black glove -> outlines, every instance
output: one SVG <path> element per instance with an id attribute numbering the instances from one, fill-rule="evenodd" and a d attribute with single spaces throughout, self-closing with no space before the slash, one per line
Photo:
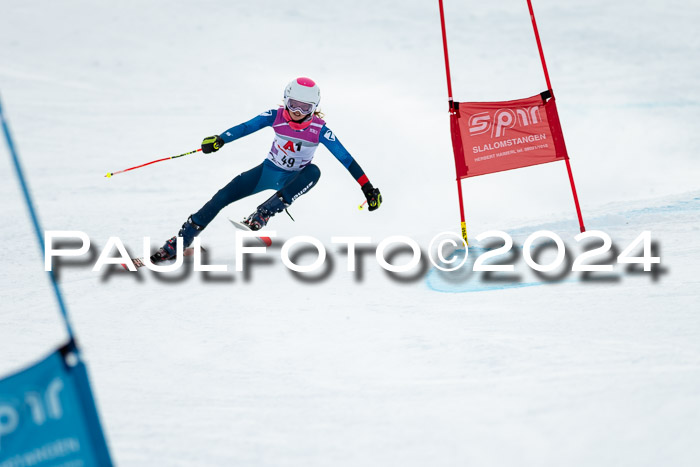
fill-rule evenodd
<path id="1" fill-rule="evenodd" d="M 379 208 L 382 202 L 382 196 L 378 188 L 374 188 L 370 182 L 366 182 L 361 188 L 367 200 L 368 210 L 373 211 Z"/>
<path id="2" fill-rule="evenodd" d="M 221 148 L 224 144 L 223 140 L 219 135 L 216 135 L 205 138 L 202 142 L 201 149 L 202 147 L 202 152 L 206 154 L 210 153 L 215 152 Z"/>

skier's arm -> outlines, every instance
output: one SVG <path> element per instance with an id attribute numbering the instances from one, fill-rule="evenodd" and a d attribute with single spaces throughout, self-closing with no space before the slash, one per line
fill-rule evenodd
<path id="1" fill-rule="evenodd" d="M 272 125 L 275 118 L 275 110 L 269 110 L 259 115 L 248 121 L 235 126 L 225 131 L 220 135 L 224 142 L 228 143 L 253 133 L 261 129 Z"/>
<path id="2" fill-rule="evenodd" d="M 370 181 L 360 166 L 346 149 L 340 142 L 332 131 L 328 127 L 324 125 L 321 130 L 321 136 L 320 141 L 333 155 L 350 173 L 361 186 Z"/>
<path id="3" fill-rule="evenodd" d="M 265 127 L 272 126 L 275 118 L 275 110 L 269 110 L 244 123 L 235 126 L 225 131 L 220 135 L 211 136 L 204 139 L 201 146 L 203 153 L 207 154 L 218 151 L 224 144 L 248 135 Z"/>
<path id="4" fill-rule="evenodd" d="M 350 173 L 360 185 L 364 195 L 367 199 L 368 207 L 370 211 L 376 210 L 380 206 L 382 201 L 382 197 L 379 189 L 373 187 L 364 171 L 340 142 L 332 131 L 324 125 L 321 130 L 321 136 L 320 141 Z"/>

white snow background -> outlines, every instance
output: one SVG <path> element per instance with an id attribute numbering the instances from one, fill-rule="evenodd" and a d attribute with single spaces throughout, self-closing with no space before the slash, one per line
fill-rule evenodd
<path id="1" fill-rule="evenodd" d="M 665 273 L 656 281 L 616 266 L 617 280 L 583 282 L 575 273 L 558 282 L 526 287 L 442 280 L 434 270 L 405 282 L 389 278 L 369 254 L 359 276 L 345 270 L 346 255 L 329 242 L 333 235 L 366 235 L 376 243 L 390 235 L 407 235 L 426 247 L 433 234 L 459 227 L 438 2 L 400 1 L 308 2 L 0 1 L 0 93 L 44 229 L 86 231 L 97 252 L 115 235 L 139 256 L 144 235 L 155 246 L 176 233 L 182 222 L 234 176 L 263 161 L 273 134 L 266 128 L 211 155 L 196 154 L 104 179 L 103 174 L 198 148 L 201 140 L 280 104 L 284 85 L 296 76 L 310 76 L 320 84 L 326 121 L 384 194 L 382 209 L 372 213 L 356 209 L 363 197 L 356 183 L 323 147 L 315 155 L 323 174 L 319 185 L 291 206 L 296 222 L 281 214 L 270 223 L 283 239 L 309 234 L 323 241 L 335 263 L 327 278 L 306 283 L 290 273 L 272 248 L 268 262 L 252 265 L 249 279 L 234 271 L 234 232 L 225 217 L 246 217 L 270 192 L 228 206 L 200 237 L 213 263 L 229 265 L 229 274 L 190 274 L 179 280 L 149 272 L 97 274 L 88 261 L 60 270 L 61 285 L 88 367 L 113 458 L 121 466 L 180 465 L 441 465 L 693 466 L 700 464 L 700 370 L 698 157 L 700 2 L 537 0 L 534 6 L 587 228 L 606 231 L 620 249 L 646 229 L 658 243 Z M 455 100 L 508 100 L 534 95 L 546 89 L 525 0 L 486 2 L 446 0 L 447 27 Z M 5 147 L 0 152 L 1 239 L 0 268 L 0 376 L 38 360 L 66 339 Z M 462 187 L 471 238 L 490 229 L 507 230 L 519 243 L 541 227 L 553 230 L 573 248 L 578 228 L 564 164 L 556 163 L 465 180 Z"/>

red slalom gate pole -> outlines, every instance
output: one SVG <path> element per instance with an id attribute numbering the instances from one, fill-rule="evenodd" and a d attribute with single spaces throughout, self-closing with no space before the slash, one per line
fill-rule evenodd
<path id="1" fill-rule="evenodd" d="M 451 120 L 457 117 L 453 105 L 453 99 L 451 83 L 451 78 L 447 45 L 444 9 L 442 0 L 439 0 L 439 6 L 442 34 L 446 73 L 448 96 L 448 102 Z M 468 241 L 464 209 L 461 179 L 457 176 L 457 187 L 460 213 L 462 238 L 468 247 Z"/>
<path id="2" fill-rule="evenodd" d="M 548 89 L 554 96 L 551 83 L 547 68 L 540 38 L 535 18 L 531 0 L 527 0 L 528 7 L 533 27 L 535 37 L 539 52 L 545 78 Z M 572 192 L 581 232 L 585 232 L 585 228 L 575 186 L 569 158 L 567 157 L 565 161 Z"/>
<path id="3" fill-rule="evenodd" d="M 439 0 L 439 7 L 441 23 L 444 54 L 446 70 L 447 85 L 448 91 L 448 102 L 452 102 L 453 100 L 451 84 L 451 79 L 449 61 L 447 44 L 445 23 L 444 18 L 444 14 L 443 1 Z M 450 110 L 452 110 L 452 106 L 450 104 Z"/>
<path id="4" fill-rule="evenodd" d="M 546 65 L 545 59 L 537 26 L 532 5 L 531 0 L 527 0 L 527 2 L 531 19 L 536 40 L 543 69 L 548 90 L 552 91 L 551 83 Z"/>
<path id="5" fill-rule="evenodd" d="M 580 228 L 580 232 L 585 232 L 585 228 L 584 224 L 577 194 L 575 186 L 572 172 L 568 156 L 565 161 L 572 191 L 573 196 L 577 212 L 578 219 Z"/>
<path id="6" fill-rule="evenodd" d="M 177 158 L 193 154 L 202 150 L 201 148 L 194 150 L 189 152 L 174 156 L 172 156 L 156 160 L 130 168 L 115 172 L 107 173 L 104 177 L 110 178 L 114 175 L 122 173 L 150 165 L 159 162 L 163 161 Z"/>

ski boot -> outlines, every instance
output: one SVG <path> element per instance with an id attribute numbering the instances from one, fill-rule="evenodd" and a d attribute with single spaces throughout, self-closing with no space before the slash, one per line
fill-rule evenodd
<path id="1" fill-rule="evenodd" d="M 175 236 L 165 242 L 165 244 L 154 254 L 150 256 L 151 263 L 156 264 L 172 259 L 176 258 L 176 247 L 177 237 Z"/>
<path id="2" fill-rule="evenodd" d="M 256 231 L 264 227 L 268 222 L 271 217 L 278 213 L 282 212 L 289 204 L 285 202 L 278 192 L 259 206 L 255 212 L 242 221 L 243 223 L 248 226 L 251 230 Z"/>
<path id="3" fill-rule="evenodd" d="M 183 245 L 184 249 L 188 248 L 192 243 L 194 239 L 205 228 L 195 223 L 190 216 L 182 226 L 178 234 L 178 236 L 183 238 Z M 176 248 L 177 236 L 175 236 L 166 241 L 165 243 L 155 254 L 150 257 L 152 263 L 155 264 L 176 258 L 177 251 Z"/>

